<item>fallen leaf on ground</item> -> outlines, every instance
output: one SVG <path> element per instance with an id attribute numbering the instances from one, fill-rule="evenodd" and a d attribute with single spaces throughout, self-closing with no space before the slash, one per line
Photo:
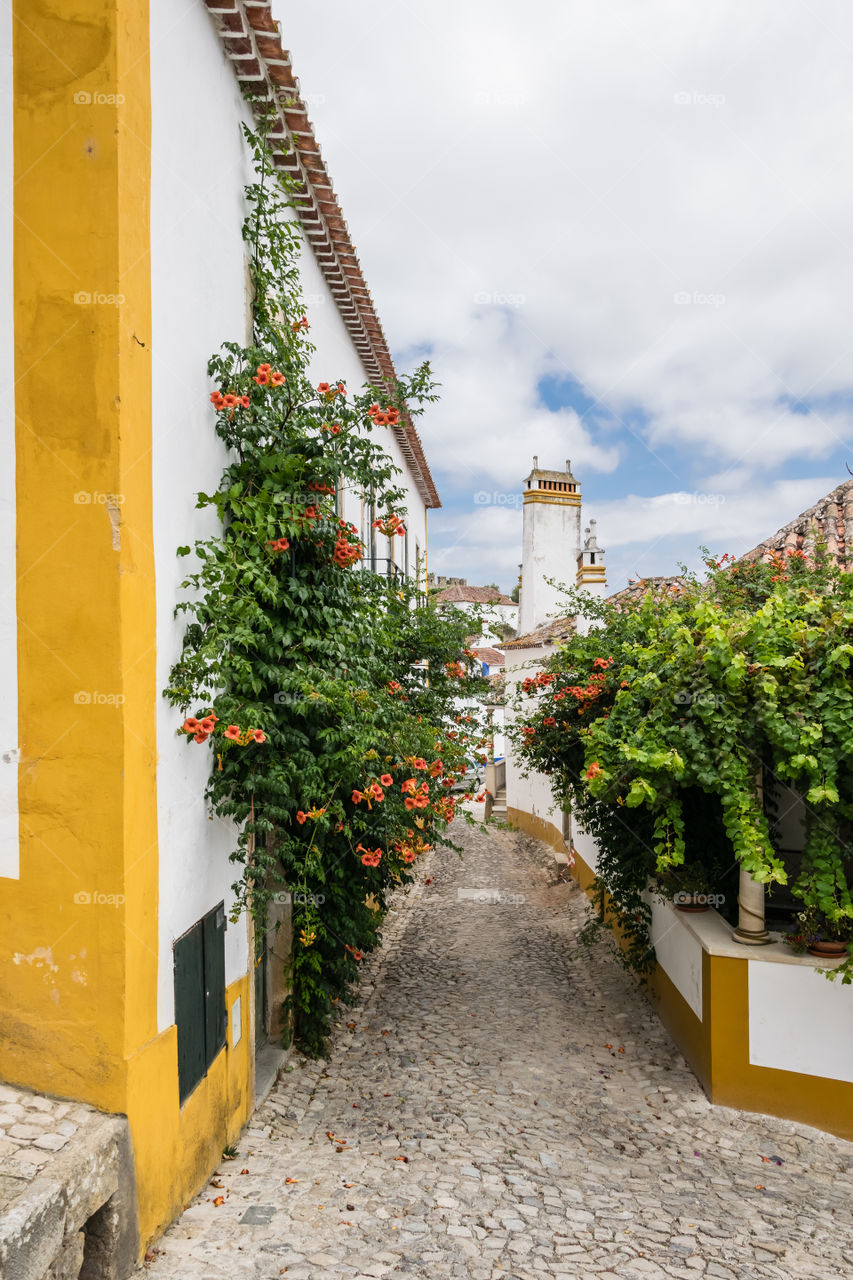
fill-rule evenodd
<path id="1" fill-rule="evenodd" d="M 396 1162 L 397 1161 L 408 1163 L 408 1156 L 398 1156 L 394 1158 Z"/>
<path id="2" fill-rule="evenodd" d="M 291 1177 L 285 1177 L 285 1184 L 290 1184 L 299 1182 L 299 1180 Z"/>
<path id="3" fill-rule="evenodd" d="M 250 1172 L 248 1168 L 242 1168 L 240 1172 L 241 1175 L 246 1175 Z"/>
<path id="4" fill-rule="evenodd" d="M 213 1201 L 214 1206 L 219 1207 L 224 1204 L 225 1200 L 224 1196 L 217 1196 Z"/>

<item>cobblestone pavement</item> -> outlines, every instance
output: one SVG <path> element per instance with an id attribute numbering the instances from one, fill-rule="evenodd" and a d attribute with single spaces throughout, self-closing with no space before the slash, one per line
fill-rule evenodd
<path id="1" fill-rule="evenodd" d="M 604 1280 L 795 1278 L 853 1276 L 853 1146 L 797 1125 L 711 1106 L 634 983 L 602 948 L 572 957 L 585 906 L 581 892 L 559 880 L 545 847 L 513 833 L 460 833 L 467 855 L 438 852 L 425 871 L 435 881 L 410 894 L 390 920 L 385 943 L 366 971 L 360 1004 L 337 1034 L 330 1062 L 301 1064 L 297 1058 L 246 1131 L 237 1161 L 222 1165 L 215 1179 L 163 1238 L 149 1271 L 160 1280 L 234 1280 L 238 1277 L 381 1277 L 402 1274 L 473 1278 L 592 1277 Z M 473 888 L 501 890 L 499 900 L 475 900 L 458 893 Z"/>

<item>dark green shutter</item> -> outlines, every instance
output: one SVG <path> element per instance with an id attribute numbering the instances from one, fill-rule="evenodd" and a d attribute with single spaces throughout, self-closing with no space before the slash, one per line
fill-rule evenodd
<path id="1" fill-rule="evenodd" d="M 177 1026 L 179 1098 L 182 1103 L 203 1077 L 205 1073 L 204 988 L 204 968 L 202 926 L 200 921 L 174 943 L 174 955 L 175 1021 Z"/>
<path id="2" fill-rule="evenodd" d="M 225 1007 L 225 953 L 224 944 L 225 922 L 224 904 L 205 916 L 202 921 L 204 937 L 204 974 L 205 978 L 204 1007 L 206 1050 L 206 1066 L 210 1066 L 214 1058 L 225 1043 L 226 1012 Z"/>
<path id="3" fill-rule="evenodd" d="M 204 1076 L 226 1039 L 225 976 L 225 959 L 224 936 L 226 924 L 223 904 L 219 904 L 176 941 L 173 948 L 174 964 L 175 1020 L 177 1028 L 179 1097 L 181 1105 Z"/>

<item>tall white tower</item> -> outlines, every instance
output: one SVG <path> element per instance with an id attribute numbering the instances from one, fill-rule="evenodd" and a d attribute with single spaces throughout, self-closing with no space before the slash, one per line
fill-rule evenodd
<path id="1" fill-rule="evenodd" d="M 576 577 L 578 560 L 581 553 L 581 488 L 572 474 L 569 460 L 564 471 L 543 470 L 538 467 L 538 458 L 534 457 L 532 471 L 525 481 L 523 496 L 523 553 L 519 619 L 519 633 L 523 635 L 565 611 L 565 599 L 558 589 L 546 582 L 547 577 L 571 587 Z"/>
<path id="2" fill-rule="evenodd" d="M 604 549 L 598 546 L 596 520 L 591 518 L 586 528 L 583 548 L 578 557 L 577 564 L 576 587 L 592 595 L 603 597 L 607 590 L 605 559 Z"/>

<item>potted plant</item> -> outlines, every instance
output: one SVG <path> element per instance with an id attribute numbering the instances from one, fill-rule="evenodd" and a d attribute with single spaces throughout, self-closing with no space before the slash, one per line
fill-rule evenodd
<path id="1" fill-rule="evenodd" d="M 657 887 L 662 897 L 671 900 L 677 910 L 690 913 L 706 912 L 716 901 L 711 888 L 709 875 L 704 868 L 696 864 L 682 865 L 669 867 L 657 877 Z"/>
<path id="2" fill-rule="evenodd" d="M 838 958 L 846 955 L 853 940 L 853 921 L 848 915 L 830 916 L 815 905 L 806 905 L 795 917 L 795 925 L 786 939 L 793 950 L 801 954 L 806 952 L 826 958 Z"/>

